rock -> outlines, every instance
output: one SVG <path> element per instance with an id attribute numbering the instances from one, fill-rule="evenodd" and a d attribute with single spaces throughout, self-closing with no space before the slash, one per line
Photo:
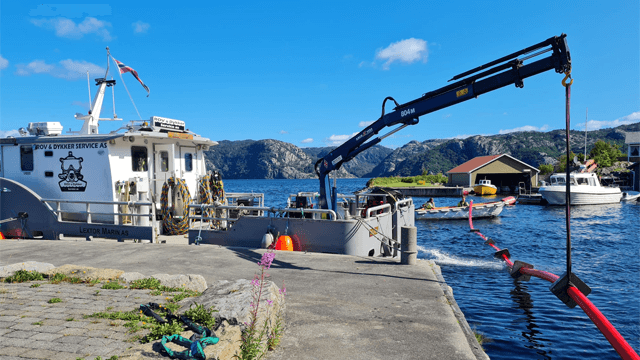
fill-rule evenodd
<path id="1" fill-rule="evenodd" d="M 206 281 L 203 276 L 190 274 L 188 275 L 176 275 L 160 274 L 156 274 L 151 277 L 158 279 L 162 285 L 169 287 L 176 288 L 183 288 L 194 291 L 201 292 L 205 291 L 207 287 Z"/>
<path id="2" fill-rule="evenodd" d="M 220 281 L 213 283 L 200 297 L 184 299 L 178 303 L 182 307 L 176 312 L 182 314 L 193 304 L 197 303 L 207 308 L 213 307 L 219 311 L 214 313 L 216 317 L 216 324 L 221 324 L 215 331 L 220 340 L 217 344 L 208 346 L 204 349 L 207 359 L 232 360 L 239 351 L 242 340 L 241 336 L 246 323 L 250 322 L 253 285 L 249 280 L 244 279 L 235 281 Z M 279 294 L 279 289 L 272 281 L 267 281 L 264 287 L 263 298 L 258 314 L 257 324 L 272 327 L 284 310 L 284 298 Z M 166 359 L 160 339 L 151 343 L 138 345 L 126 351 L 119 359 L 134 360 L 159 359 Z M 183 351 L 186 349 L 170 342 L 167 346 L 174 351 Z M 180 333 L 183 337 L 188 338 L 194 333 L 190 331 Z M 273 301 L 270 306 L 266 300 Z"/>
<path id="3" fill-rule="evenodd" d="M 119 280 L 128 283 L 146 278 L 146 276 L 140 273 L 136 272 L 128 272 L 121 275 L 120 274 Z"/>
<path id="4" fill-rule="evenodd" d="M 114 269 L 108 269 L 96 268 L 85 266 L 81 266 L 66 264 L 62 266 L 54 268 L 45 273 L 50 276 L 60 273 L 70 277 L 76 277 L 85 280 L 91 280 L 95 279 L 106 280 L 111 280 L 118 279 L 125 271 Z"/>
<path id="5" fill-rule="evenodd" d="M 239 324 L 243 326 L 250 321 L 251 304 L 253 300 L 253 286 L 250 280 L 244 279 L 232 282 L 224 280 L 210 284 L 209 288 L 198 298 L 187 298 L 177 303 L 181 306 L 180 311 L 186 311 L 194 302 L 207 308 L 214 307 L 218 312 L 214 313 L 218 321 L 225 318 L 231 325 Z M 272 281 L 266 281 L 263 290 L 262 300 L 260 306 L 260 316 L 267 312 L 272 316 L 279 311 L 284 309 L 284 303 L 279 293 L 279 289 Z M 267 300 L 271 301 L 272 305 L 268 304 Z"/>
<path id="6" fill-rule="evenodd" d="M 28 261 L 26 262 L 13 264 L 4 266 L 0 266 L 0 278 L 5 278 L 14 275 L 15 272 L 19 270 L 36 271 L 42 273 L 46 273 L 55 267 L 53 264 L 33 261 Z"/>

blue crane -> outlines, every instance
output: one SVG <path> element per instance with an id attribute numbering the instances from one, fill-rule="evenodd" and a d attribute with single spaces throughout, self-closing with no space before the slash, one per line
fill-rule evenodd
<path id="1" fill-rule="evenodd" d="M 336 210 L 337 192 L 335 185 L 331 189 L 329 173 L 337 169 L 360 153 L 377 144 L 383 139 L 408 126 L 418 124 L 420 116 L 457 104 L 508 85 L 515 84 L 519 89 L 524 86 L 523 79 L 551 70 L 569 75 L 571 70 L 571 59 L 565 33 L 534 45 L 457 75 L 448 81 L 456 82 L 436 90 L 426 93 L 419 98 L 400 105 L 391 97 L 384 98 L 381 117 L 363 130 L 316 162 L 315 169 L 320 181 L 320 187 L 318 203 L 320 208 Z M 371 140 L 370 139 L 386 127 L 396 126 L 401 125 L 388 133 Z M 389 99 L 396 105 L 392 112 L 385 114 L 385 104 Z M 535 58 L 548 52 L 552 54 L 525 64 L 527 60 Z"/>

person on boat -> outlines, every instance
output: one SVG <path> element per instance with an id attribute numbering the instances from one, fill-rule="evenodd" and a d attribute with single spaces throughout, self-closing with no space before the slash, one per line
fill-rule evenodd
<path id="1" fill-rule="evenodd" d="M 434 199 L 432 198 L 430 198 L 427 202 L 422 205 L 422 208 L 425 209 L 429 210 L 430 209 L 434 209 L 435 207 Z"/>
<path id="2" fill-rule="evenodd" d="M 461 201 L 456 205 L 459 207 L 469 206 L 469 205 L 466 200 L 466 195 L 463 194 L 462 197 Z"/>

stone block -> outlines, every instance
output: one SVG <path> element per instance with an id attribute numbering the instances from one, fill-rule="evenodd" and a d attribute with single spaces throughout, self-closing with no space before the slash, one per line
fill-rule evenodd
<path id="1" fill-rule="evenodd" d="M 146 278 L 146 276 L 138 272 L 126 272 L 121 275 L 120 274 L 119 280 L 129 283 L 133 281 L 140 280 Z"/>
<path id="2" fill-rule="evenodd" d="M 151 277 L 158 279 L 162 285 L 173 288 L 183 288 L 194 291 L 201 292 L 205 291 L 207 287 L 206 281 L 203 276 L 199 275 L 176 275 L 160 274 L 156 274 Z"/>
<path id="3" fill-rule="evenodd" d="M 11 265 L 0 266 L 0 278 L 5 278 L 14 275 L 16 271 L 21 270 L 32 271 L 36 271 L 42 273 L 46 273 L 54 268 L 54 264 L 31 261 L 27 261 L 27 262 L 11 264 Z"/>
<path id="4" fill-rule="evenodd" d="M 96 268 L 85 266 L 80 266 L 68 264 L 55 268 L 51 269 L 47 271 L 47 275 L 53 275 L 57 273 L 61 273 L 67 276 L 72 277 L 77 277 L 86 280 L 98 279 L 101 280 L 109 280 L 118 279 L 125 271 L 114 269 L 108 269 Z"/>

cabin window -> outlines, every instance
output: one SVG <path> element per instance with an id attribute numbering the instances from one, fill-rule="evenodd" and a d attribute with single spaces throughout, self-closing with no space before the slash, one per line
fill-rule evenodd
<path id="1" fill-rule="evenodd" d="M 586 178 L 577 178 L 577 181 L 578 185 L 588 185 L 588 179 Z"/>
<path id="2" fill-rule="evenodd" d="M 132 170 L 135 172 L 145 172 L 148 170 L 147 159 L 147 148 L 139 146 L 132 146 L 131 150 L 132 166 Z"/>
<path id="3" fill-rule="evenodd" d="M 191 153 L 185 153 L 185 171 L 187 172 L 191 172 L 193 169 L 193 154 Z"/>
<path id="4" fill-rule="evenodd" d="M 640 146 L 630 146 L 630 156 L 639 156 L 640 154 Z"/>
<path id="5" fill-rule="evenodd" d="M 45 157 L 52 157 L 53 155 L 53 151 L 45 151 L 44 154 Z"/>
<path id="6" fill-rule="evenodd" d="M 169 170 L 169 159 L 168 152 L 166 151 L 161 151 L 160 154 L 160 171 L 163 172 L 168 172 Z"/>
<path id="7" fill-rule="evenodd" d="M 21 170 L 24 171 L 33 171 L 34 167 L 33 156 L 33 150 L 32 146 L 28 145 L 29 146 L 21 146 L 20 148 L 21 166 Z"/>

